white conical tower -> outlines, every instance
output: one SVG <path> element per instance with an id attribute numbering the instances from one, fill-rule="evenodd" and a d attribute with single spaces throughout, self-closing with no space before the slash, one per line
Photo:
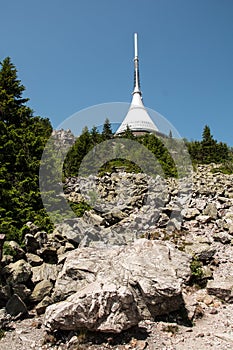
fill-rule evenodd
<path id="1" fill-rule="evenodd" d="M 140 89 L 139 68 L 138 50 L 137 33 L 134 33 L 134 49 L 135 53 L 134 58 L 134 89 L 132 95 L 133 95 L 130 107 L 122 123 L 118 129 L 117 128 L 116 135 L 121 134 L 125 132 L 128 126 L 132 132 L 136 134 L 140 134 L 148 132 L 154 132 L 152 133 L 158 132 L 158 129 L 150 117 L 145 108 L 142 101 L 142 93 Z"/>

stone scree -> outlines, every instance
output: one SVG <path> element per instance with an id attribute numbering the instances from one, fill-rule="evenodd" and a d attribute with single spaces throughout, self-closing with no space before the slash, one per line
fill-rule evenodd
<path id="1" fill-rule="evenodd" d="M 56 226 L 54 232 L 49 235 L 32 223 L 27 223 L 29 232 L 25 236 L 25 245 L 23 249 L 14 241 L 7 242 L 7 253 L 3 254 L 0 272 L 0 290 L 1 324 L 5 325 L 9 320 L 27 316 L 32 307 L 41 315 L 46 311 L 45 320 L 46 327 L 51 330 L 58 329 L 84 328 L 94 330 L 118 332 L 138 323 L 142 319 L 150 318 L 179 309 L 184 302 L 191 319 L 195 314 L 189 306 L 185 289 L 190 277 L 190 258 L 197 259 L 203 266 L 203 273 L 208 283 L 206 289 L 207 293 L 228 303 L 232 302 L 233 281 L 230 277 L 233 273 L 233 253 L 232 249 L 233 229 L 233 176 L 211 171 L 214 165 L 198 167 L 193 174 L 193 183 L 191 192 L 185 179 L 179 181 L 172 179 L 151 179 L 143 174 L 112 173 L 100 178 L 92 178 L 99 194 L 93 210 L 85 212 L 84 217 L 66 221 Z M 90 194 L 87 179 L 69 178 L 65 185 L 65 196 L 71 201 L 78 203 Z M 142 235 L 153 240 L 141 239 Z"/>

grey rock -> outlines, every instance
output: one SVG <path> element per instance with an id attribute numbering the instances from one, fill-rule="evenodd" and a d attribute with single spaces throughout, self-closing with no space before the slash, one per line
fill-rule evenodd
<path id="1" fill-rule="evenodd" d="M 26 234 L 24 240 L 26 251 L 30 253 L 36 253 L 37 249 L 39 249 L 39 243 L 36 238 L 35 238 L 33 234 Z"/>
<path id="2" fill-rule="evenodd" d="M 44 231 L 38 231 L 34 236 L 37 241 L 38 242 L 40 247 L 41 247 L 47 243 L 48 239 L 47 233 Z"/>
<path id="3" fill-rule="evenodd" d="M 208 216 L 212 218 L 210 219 L 217 219 L 218 213 L 216 204 L 213 201 L 212 203 L 208 203 L 205 209 L 203 210 L 203 214 Z"/>
<path id="4" fill-rule="evenodd" d="M 26 253 L 26 257 L 28 262 L 32 267 L 41 265 L 43 263 L 43 259 L 38 256 L 38 255 L 30 253 Z"/>
<path id="5" fill-rule="evenodd" d="M 86 211 L 83 216 L 83 219 L 87 224 L 99 226 L 105 226 L 105 219 L 99 215 L 98 215 L 92 210 L 88 211 Z"/>
<path id="6" fill-rule="evenodd" d="M 206 224 L 210 222 L 211 221 L 211 217 L 208 215 L 198 215 L 196 218 L 196 220 L 200 222 L 202 224 Z"/>
<path id="7" fill-rule="evenodd" d="M 224 277 L 208 281 L 207 287 L 207 291 L 209 294 L 217 296 L 219 298 L 228 302 L 232 302 L 233 300 L 233 277 L 231 276 L 229 276 L 224 278 Z"/>
<path id="8" fill-rule="evenodd" d="M 45 296 L 36 306 L 35 309 L 37 314 L 40 315 L 44 313 L 47 307 L 53 303 L 53 299 L 49 296 Z"/>
<path id="9" fill-rule="evenodd" d="M 14 253 L 14 256 L 13 257 L 15 261 L 20 259 L 24 259 L 25 257 L 25 253 L 24 251 L 17 242 L 13 241 L 7 241 L 4 243 L 8 245 L 6 246 L 9 246 Z"/>
<path id="10" fill-rule="evenodd" d="M 12 263 L 8 265 L 3 269 L 3 273 L 7 276 L 7 283 L 11 285 L 14 285 L 26 282 L 30 279 L 32 273 L 30 264 L 28 264 L 25 260 L 21 259 L 14 263 Z"/>
<path id="11" fill-rule="evenodd" d="M 211 259 L 214 255 L 216 251 L 216 250 L 210 243 L 202 242 L 198 242 L 197 240 L 192 242 L 191 242 L 187 245 L 186 243 L 185 247 L 185 251 L 186 253 L 191 255 L 197 259 L 203 261 L 207 261 Z"/>
<path id="12" fill-rule="evenodd" d="M 179 219 L 173 218 L 171 219 L 170 219 L 167 225 L 167 230 L 172 230 L 170 231 L 176 230 L 180 230 L 181 228 L 181 221 Z"/>
<path id="13" fill-rule="evenodd" d="M 208 266 L 204 265 L 206 266 L 202 266 L 202 274 L 203 272 L 202 280 L 205 280 L 212 279 L 213 275 L 213 273 L 209 266 L 207 265 Z"/>
<path id="14" fill-rule="evenodd" d="M 8 315 L 5 308 L 1 308 L 3 309 L 0 309 L 0 329 L 6 329 L 6 328 L 11 321 L 11 317 L 9 313 Z"/>
<path id="15" fill-rule="evenodd" d="M 231 243 L 232 237 L 231 235 L 226 232 L 217 232 L 213 235 L 213 239 L 217 242 L 221 242 L 222 244 L 226 244 Z"/>
<path id="16" fill-rule="evenodd" d="M 13 294 L 11 298 L 9 300 L 6 305 L 6 312 L 12 316 L 16 317 L 28 315 L 28 311 L 26 306 L 24 302 L 22 300 L 17 294 Z"/>
<path id="17" fill-rule="evenodd" d="M 59 329 L 73 329 L 82 328 L 112 332 L 119 332 L 137 324 L 141 319 L 150 318 L 179 309 L 183 302 L 181 291 L 181 285 L 190 279 L 190 257 L 176 249 L 173 244 L 169 243 L 140 239 L 126 246 L 115 246 L 97 249 L 88 247 L 75 250 L 69 253 L 56 282 L 53 297 L 54 301 L 65 300 L 48 307 L 45 316 L 45 324 L 50 330 Z"/>
<path id="18" fill-rule="evenodd" d="M 5 305 L 5 304 L 10 297 L 11 295 L 11 289 L 9 285 L 0 285 L 0 307 L 6 306 Z"/>
<path id="19" fill-rule="evenodd" d="M 103 285 L 99 282 L 95 282 L 80 291 L 74 294 L 65 301 L 47 307 L 45 315 L 45 326 L 51 331 L 57 329 L 67 330 L 82 329 L 96 330 L 101 331 L 118 333 L 135 325 L 137 325 L 141 317 L 137 308 L 131 291 L 125 286 L 118 287 L 114 284 L 105 284 Z"/>
<path id="20" fill-rule="evenodd" d="M 33 223 L 29 221 L 29 222 L 26 223 L 26 225 L 28 228 L 30 232 L 30 234 L 34 235 L 36 233 L 39 231 L 39 227 Z"/>
<path id="21" fill-rule="evenodd" d="M 188 208 L 182 211 L 182 216 L 183 214 L 184 219 L 191 220 L 196 218 L 196 215 L 197 217 L 200 213 L 200 211 L 196 208 Z"/>
<path id="22" fill-rule="evenodd" d="M 6 256 L 4 253 L 1 261 L 1 266 L 3 267 L 7 265 L 9 265 L 9 264 L 14 262 L 14 260 L 13 256 L 7 254 Z"/>
<path id="23" fill-rule="evenodd" d="M 49 296 L 53 287 L 53 283 L 48 280 L 44 280 L 42 281 L 41 281 L 37 284 L 36 285 L 30 297 L 30 301 L 34 303 L 40 302 L 45 296 Z"/>
<path id="24" fill-rule="evenodd" d="M 65 222 L 61 224 L 57 224 L 53 233 L 53 235 L 59 234 L 77 247 L 77 246 L 84 237 L 85 233 L 86 226 L 87 226 L 81 218 L 74 220 L 70 220 L 70 222 Z"/>
<path id="25" fill-rule="evenodd" d="M 41 248 L 41 249 L 37 251 L 37 254 L 42 258 L 45 263 L 56 264 L 57 262 L 57 251 L 56 247 L 51 246 L 47 245 L 46 245 Z"/>
<path id="26" fill-rule="evenodd" d="M 74 245 L 68 242 L 65 243 L 65 244 L 60 247 L 57 251 L 57 255 L 59 256 L 60 255 L 66 254 L 65 253 L 74 249 L 75 249 Z"/>
<path id="27" fill-rule="evenodd" d="M 31 294 L 31 290 L 24 284 L 17 284 L 12 287 L 13 291 L 13 293 L 18 295 L 23 301 L 26 301 L 30 295 Z"/>
<path id="28" fill-rule="evenodd" d="M 37 283 L 44 280 L 48 280 L 55 281 L 57 278 L 60 267 L 54 264 L 43 263 L 42 265 L 33 267 L 31 268 L 32 272 L 32 281 L 35 283 Z"/>

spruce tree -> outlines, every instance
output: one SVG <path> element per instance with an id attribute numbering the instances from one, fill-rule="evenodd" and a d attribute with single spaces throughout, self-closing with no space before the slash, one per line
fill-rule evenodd
<path id="1" fill-rule="evenodd" d="M 82 129 L 82 134 L 78 137 L 74 144 L 69 151 L 66 157 L 63 168 L 64 174 L 65 177 L 72 176 L 78 176 L 80 166 L 84 157 L 93 147 L 93 143 L 91 135 L 87 127 L 84 127 L 83 131 Z"/>
<path id="2" fill-rule="evenodd" d="M 25 90 L 25 88 L 17 78 L 17 71 L 15 67 L 11 62 L 10 57 L 6 57 L 1 64 L 0 77 L 0 120 L 8 125 L 12 125 L 19 126 L 26 122 L 30 117 L 32 113 L 31 109 L 24 104 L 30 99 L 26 98 L 23 98 L 22 95 Z"/>
<path id="3" fill-rule="evenodd" d="M 106 118 L 106 119 L 103 126 L 102 136 L 103 140 L 107 140 L 112 138 L 113 137 L 113 133 L 112 131 L 110 122 L 108 118 Z"/>
<path id="4" fill-rule="evenodd" d="M 126 130 L 124 132 L 122 136 L 125 138 L 127 138 L 133 140 L 135 139 L 135 137 L 133 133 L 128 124 L 127 125 Z"/>
<path id="5" fill-rule="evenodd" d="M 34 117 L 32 111 L 26 104 L 30 100 L 22 96 L 25 88 L 17 77 L 17 71 L 8 56 L 1 64 L 0 75 L 0 181 L 1 185 L 0 198 L 0 231 L 6 233 L 8 239 L 12 239 L 21 240 L 20 229 L 28 220 L 33 221 L 45 228 L 48 222 L 39 193 L 39 166 L 44 146 L 52 130 L 49 120 L 38 117 Z"/>

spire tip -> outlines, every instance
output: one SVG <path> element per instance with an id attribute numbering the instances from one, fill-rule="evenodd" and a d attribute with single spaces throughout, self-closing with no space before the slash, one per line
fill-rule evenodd
<path id="1" fill-rule="evenodd" d="M 134 33 L 134 44 L 135 54 L 135 58 L 138 57 L 138 44 L 137 33 Z"/>

